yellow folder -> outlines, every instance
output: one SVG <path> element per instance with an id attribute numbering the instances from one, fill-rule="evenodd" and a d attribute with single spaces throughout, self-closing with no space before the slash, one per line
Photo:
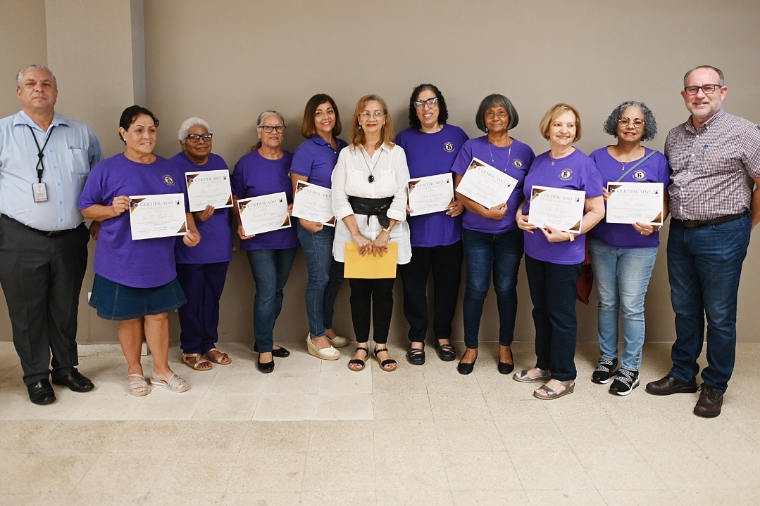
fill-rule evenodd
<path id="1" fill-rule="evenodd" d="M 374 256 L 371 254 L 360 255 L 356 244 L 352 242 L 347 242 L 345 246 L 345 263 L 344 278 L 373 279 L 395 278 L 398 252 L 398 243 L 390 242 L 387 244 L 388 252 L 384 253 L 382 257 L 378 255 Z"/>

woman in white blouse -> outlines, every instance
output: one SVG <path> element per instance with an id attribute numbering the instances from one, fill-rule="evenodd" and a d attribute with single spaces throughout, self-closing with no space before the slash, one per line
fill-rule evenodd
<path id="1" fill-rule="evenodd" d="M 355 242 L 361 255 L 382 255 L 387 252 L 389 241 L 398 243 L 398 264 L 407 264 L 411 258 L 409 230 L 406 221 L 406 185 L 410 178 L 404 150 L 391 141 L 394 137 L 391 119 L 385 101 L 377 95 L 367 95 L 358 100 L 350 129 L 350 145 L 341 151 L 332 176 L 332 192 L 333 210 L 337 219 L 333 251 L 335 261 L 344 262 L 346 242 Z M 368 343 L 371 315 L 373 320 L 375 348 L 372 354 L 384 371 L 394 371 L 397 365 L 388 352 L 387 341 L 393 304 L 393 287 L 395 278 L 381 279 L 350 279 L 351 294 L 350 301 L 357 348 L 347 367 L 355 371 L 361 371 L 369 358 Z"/>

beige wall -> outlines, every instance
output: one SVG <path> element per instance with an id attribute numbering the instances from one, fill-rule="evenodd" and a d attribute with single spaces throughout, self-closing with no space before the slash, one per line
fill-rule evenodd
<path id="1" fill-rule="evenodd" d="M 359 96 L 372 92 L 384 96 L 399 130 L 406 125 L 405 110 L 411 88 L 424 81 L 440 86 L 449 103 L 450 121 L 475 136 L 474 113 L 482 97 L 495 91 L 511 97 L 522 119 L 512 134 L 540 153 L 548 147 L 538 133 L 538 122 L 545 110 L 558 101 L 570 102 L 580 109 L 586 133 L 577 146 L 587 152 L 613 141 L 600 131 L 602 122 L 617 103 L 627 99 L 644 100 L 657 114 L 661 134 L 648 146 L 661 150 L 667 130 L 689 116 L 678 93 L 685 70 L 707 62 L 725 70 L 729 91 L 725 106 L 728 111 L 760 123 L 760 104 L 752 94 L 760 80 L 758 62 L 760 4 L 753 1 L 640 1 L 633 4 L 598 0 L 578 2 L 488 0 L 468 2 L 441 0 L 437 2 L 387 1 L 381 4 L 339 0 L 315 3 L 287 0 L 278 2 L 165 0 L 144 2 L 147 105 L 161 120 L 158 153 L 169 157 L 177 151 L 176 130 L 183 119 L 198 115 L 209 121 L 215 134 L 214 149 L 232 166 L 255 141 L 254 119 L 261 110 L 273 108 L 283 113 L 289 126 L 284 147 L 292 151 L 301 141 L 298 128 L 305 101 L 316 92 L 329 92 L 347 117 Z M 222 340 L 251 340 L 252 279 L 243 253 L 236 250 L 228 279 L 220 330 Z M 647 299 L 648 341 L 670 341 L 675 335 L 662 247 Z M 300 253 L 286 289 L 285 310 L 275 332 L 278 339 L 305 335 L 307 327 L 303 301 L 306 273 Z M 760 322 L 752 291 L 760 277 L 757 246 L 751 244 L 740 291 L 739 338 L 744 341 L 759 341 L 754 329 Z M 526 279 L 521 271 L 516 339 L 532 341 L 533 333 Z M 579 304 L 579 340 L 594 341 L 596 321 L 594 302 L 588 307 Z M 495 340 L 498 328 L 493 294 L 488 298 L 481 334 L 484 340 Z M 93 105 L 80 118 L 95 122 L 104 121 L 102 99 L 109 91 L 92 85 Z M 336 329 L 351 335 L 346 284 L 338 300 Z M 392 338 L 400 341 L 405 335 L 399 282 Z M 122 104 L 108 105 L 111 128 L 97 128 L 100 138 L 113 138 Z M 115 340 L 115 333 L 102 332 L 81 337 L 94 341 Z M 0 105 L 9 112 L 17 108 L 9 89 Z M 461 316 L 456 316 L 454 337 L 461 338 Z M 98 82 L 98 68 L 88 69 L 92 83 Z M 2 75 L 13 72 L 2 59 Z M 4 35 L 7 18 L 0 20 L 0 34 Z"/>

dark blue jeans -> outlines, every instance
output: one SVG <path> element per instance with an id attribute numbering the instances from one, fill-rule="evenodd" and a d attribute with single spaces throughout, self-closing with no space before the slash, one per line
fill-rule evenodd
<path id="1" fill-rule="evenodd" d="M 224 288 L 229 262 L 203 264 L 176 264 L 177 278 L 186 296 L 187 303 L 179 308 L 178 312 L 181 329 L 180 338 L 180 346 L 184 353 L 205 353 L 214 348 L 218 338 L 218 330 L 220 298 Z"/>
<path id="2" fill-rule="evenodd" d="M 343 280 L 343 265 L 333 260 L 332 249 L 335 231 L 333 227 L 325 226 L 321 231 L 313 233 L 303 228 L 296 219 L 298 237 L 302 247 L 308 270 L 308 279 L 305 293 L 307 316 L 309 324 L 309 332 L 312 337 L 324 337 L 326 328 L 332 328 L 332 319 L 334 311 L 334 305 L 341 284 Z"/>
<path id="3" fill-rule="evenodd" d="M 273 348 L 273 331 L 276 320 L 280 313 L 284 296 L 283 290 L 289 276 L 295 258 L 297 247 L 279 250 L 250 250 L 246 252 L 253 275 L 256 289 L 254 300 L 254 336 L 259 352 L 270 352 Z"/>
<path id="4" fill-rule="evenodd" d="M 737 220 L 721 224 L 688 229 L 679 221 L 672 219 L 667 247 L 668 267 L 672 305 L 675 313 L 676 339 L 672 349 L 673 366 L 669 375 L 681 381 L 692 381 L 700 370 L 696 360 L 701 353 L 704 340 L 705 315 L 707 319 L 707 357 L 708 367 L 702 371 L 702 378 L 705 384 L 720 392 L 725 392 L 735 364 L 737 297 L 742 265 L 749 243 L 751 220 L 748 215 Z"/>
<path id="5" fill-rule="evenodd" d="M 523 232 L 518 229 L 500 234 L 490 234 L 464 229 L 462 235 L 467 277 L 463 305 L 464 340 L 466 348 L 477 348 L 480 323 L 485 299 L 490 288 L 490 278 L 493 277 L 500 323 L 499 334 L 499 344 L 507 346 L 512 344 L 517 308 L 517 278 L 519 266 L 523 253 Z"/>
<path id="6" fill-rule="evenodd" d="M 576 309 L 577 280 L 582 264 L 564 265 L 537 260 L 526 254 L 526 268 L 531 298 L 534 308 L 532 312 L 536 332 L 535 347 L 537 358 L 536 367 L 543 370 L 550 370 L 552 379 L 560 381 L 575 380 L 577 375 L 574 359 L 576 344 L 577 324 Z"/>

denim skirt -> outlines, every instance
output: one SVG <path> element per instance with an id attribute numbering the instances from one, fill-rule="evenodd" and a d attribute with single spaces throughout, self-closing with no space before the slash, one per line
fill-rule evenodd
<path id="1" fill-rule="evenodd" d="M 108 320 L 129 320 L 151 315 L 159 314 L 175 310 L 186 303 L 185 295 L 176 277 L 170 282 L 162 286 L 149 288 L 135 288 L 114 282 L 96 274 L 90 298 L 89 305 L 96 309 L 99 317 Z"/>

